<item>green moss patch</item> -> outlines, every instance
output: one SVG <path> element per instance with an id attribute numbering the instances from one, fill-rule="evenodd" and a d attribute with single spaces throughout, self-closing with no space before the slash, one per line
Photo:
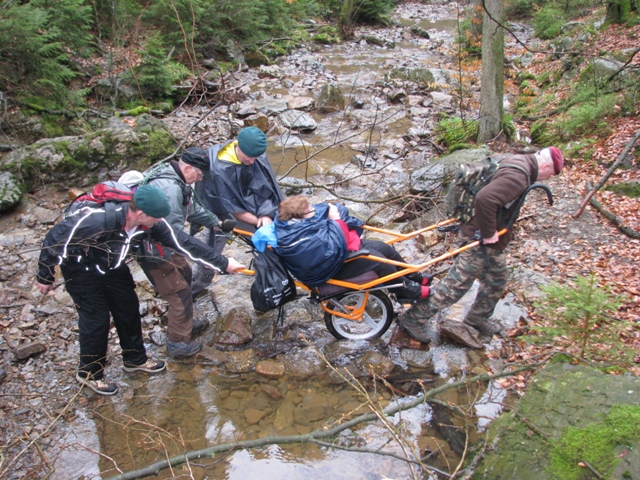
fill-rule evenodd
<path id="1" fill-rule="evenodd" d="M 551 461 L 550 469 L 553 474 L 564 480 L 581 480 L 585 468 L 579 465 L 585 461 L 606 478 L 610 476 L 619 461 L 615 449 L 624 446 L 630 447 L 640 436 L 640 406 L 632 405 L 621 405 L 613 407 L 611 411 L 604 419 L 602 423 L 593 424 L 583 428 L 568 428 L 560 438 L 553 442 L 550 455 Z"/>

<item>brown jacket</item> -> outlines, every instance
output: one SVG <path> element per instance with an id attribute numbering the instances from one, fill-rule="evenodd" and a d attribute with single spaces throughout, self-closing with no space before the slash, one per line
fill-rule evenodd
<path id="1" fill-rule="evenodd" d="M 538 173 L 538 164 L 534 155 L 526 155 L 514 154 L 503 159 L 501 164 L 518 164 L 530 172 L 530 182 L 522 171 L 516 168 L 499 168 L 489 184 L 480 190 L 476 197 L 476 204 L 475 216 L 466 224 L 462 226 L 461 231 L 465 236 L 472 237 L 478 229 L 483 238 L 490 238 L 499 228 L 503 228 L 504 224 L 499 224 L 499 215 L 504 206 L 516 199 L 536 180 Z M 498 243 L 487 246 L 500 250 L 504 250 L 510 241 L 513 233 L 509 231 L 500 237 Z M 502 216 L 504 222 L 508 221 L 515 208 L 515 203 Z"/>

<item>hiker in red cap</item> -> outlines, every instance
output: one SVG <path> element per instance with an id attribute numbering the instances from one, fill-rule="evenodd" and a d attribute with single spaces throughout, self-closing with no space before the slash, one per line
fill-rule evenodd
<path id="1" fill-rule="evenodd" d="M 427 344 L 431 340 L 426 331 L 427 321 L 441 310 L 457 302 L 471 287 L 476 279 L 481 283 L 475 300 L 463 322 L 482 333 L 491 335 L 501 332 L 503 327 L 497 320 L 489 319 L 497 303 L 505 291 L 508 275 L 505 250 L 511 238 L 511 230 L 499 237 L 498 233 L 504 226 L 501 221 L 509 219 L 518 202 L 514 202 L 532 183 L 546 180 L 560 173 L 564 164 L 564 157 L 557 147 L 547 147 L 534 154 L 512 154 L 503 159 L 500 164 L 512 164 L 518 168 L 499 168 L 488 184 L 478 192 L 475 198 L 475 214 L 469 222 L 461 225 L 460 236 L 465 243 L 471 242 L 478 232 L 483 244 L 461 253 L 444 279 L 431 288 L 431 293 L 429 297 L 416 303 L 397 318 L 398 323 L 413 337 Z M 488 256 L 488 267 L 486 263 L 484 250 Z"/>

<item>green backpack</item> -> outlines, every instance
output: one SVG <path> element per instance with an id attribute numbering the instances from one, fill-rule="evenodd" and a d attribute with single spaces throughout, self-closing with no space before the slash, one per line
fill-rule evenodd
<path id="1" fill-rule="evenodd" d="M 519 165 L 505 163 L 501 163 L 508 155 L 503 155 L 496 157 L 486 157 L 482 160 L 460 165 L 456 173 L 452 184 L 447 196 L 447 207 L 449 218 L 455 218 L 461 223 L 468 223 L 475 214 L 475 198 L 478 192 L 491 181 L 492 178 L 499 168 L 515 168 L 523 172 L 527 177 L 529 186 L 531 181 L 529 172 Z M 508 204 L 505 208 L 509 208 Z"/>

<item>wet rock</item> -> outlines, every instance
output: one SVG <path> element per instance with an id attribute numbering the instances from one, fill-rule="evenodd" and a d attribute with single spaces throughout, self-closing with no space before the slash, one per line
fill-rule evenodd
<path id="1" fill-rule="evenodd" d="M 393 79 L 406 80 L 413 82 L 419 85 L 426 86 L 426 85 L 436 83 L 435 77 L 431 70 L 424 68 L 395 67 L 387 75 L 389 80 Z"/>
<path id="2" fill-rule="evenodd" d="M 258 360 L 254 348 L 241 351 L 227 352 L 229 360 L 226 361 L 225 366 L 231 373 L 246 373 L 254 371 Z"/>
<path id="3" fill-rule="evenodd" d="M 0 172 L 0 211 L 6 210 L 16 205 L 21 201 L 24 190 L 24 187 L 17 177 L 12 172 Z"/>
<path id="4" fill-rule="evenodd" d="M 134 130 L 137 132 L 151 132 L 157 130 L 166 130 L 165 124 L 160 120 L 147 113 L 144 113 L 136 117 Z"/>
<path id="5" fill-rule="evenodd" d="M 327 394 L 318 393 L 320 394 L 309 395 L 305 396 L 301 404 L 294 410 L 293 414 L 294 420 L 296 424 L 306 426 L 313 422 L 322 420 L 330 416 L 333 412 L 333 408 Z"/>
<path id="6" fill-rule="evenodd" d="M 365 375 L 360 369 L 350 362 L 349 364 L 342 366 L 336 366 L 335 369 L 330 369 L 327 376 L 329 384 L 336 385 L 347 383 L 351 383 L 355 380 L 364 377 Z"/>
<path id="7" fill-rule="evenodd" d="M 427 368 L 431 366 L 432 362 L 432 356 L 431 352 L 427 351 L 418 350 L 410 349 L 402 349 L 400 354 L 402 358 L 406 361 L 408 365 L 420 368 Z"/>
<path id="8" fill-rule="evenodd" d="M 265 114 L 259 113 L 260 114 L 253 115 L 244 119 L 244 126 L 254 126 L 265 132 L 269 131 L 269 119 Z"/>
<path id="9" fill-rule="evenodd" d="M 288 148 L 307 147 L 311 145 L 297 136 L 289 134 L 285 135 L 279 136 L 275 138 L 275 145 L 281 147 Z"/>
<path id="10" fill-rule="evenodd" d="M 44 343 L 39 341 L 34 341 L 23 344 L 15 348 L 14 351 L 15 358 L 20 361 L 25 360 L 30 357 L 36 355 L 45 351 L 46 347 Z"/>
<path id="11" fill-rule="evenodd" d="M 403 328 L 398 327 L 395 323 L 393 326 L 392 335 L 388 344 L 400 348 L 404 348 L 414 350 L 429 350 L 429 345 L 419 341 L 410 336 Z"/>
<path id="12" fill-rule="evenodd" d="M 374 376 L 384 377 L 391 373 L 395 365 L 391 360 L 377 352 L 372 351 L 364 354 L 359 363 L 361 368 L 365 371 Z"/>
<path id="13" fill-rule="evenodd" d="M 258 78 L 280 78 L 282 74 L 280 67 L 276 65 L 261 65 L 258 71 Z"/>
<path id="14" fill-rule="evenodd" d="M 365 168 L 374 169 L 378 166 L 376 162 L 371 156 L 365 155 L 356 155 L 351 159 L 351 163 L 361 168 Z"/>
<path id="15" fill-rule="evenodd" d="M 165 333 L 158 329 L 157 331 L 153 331 L 149 334 L 149 338 L 155 345 L 162 346 L 166 345 L 167 338 Z"/>
<path id="16" fill-rule="evenodd" d="M 219 365 L 224 363 L 230 361 L 230 357 L 228 353 L 218 350 L 207 345 L 204 345 L 202 351 L 198 354 L 198 358 L 201 358 L 214 365 Z"/>
<path id="17" fill-rule="evenodd" d="M 430 403 L 432 411 L 432 423 L 441 436 L 446 440 L 450 447 L 455 453 L 460 454 L 465 450 L 466 443 L 464 434 L 459 427 L 455 426 L 450 419 L 449 411 L 442 405 L 435 403 Z"/>
<path id="18" fill-rule="evenodd" d="M 216 332 L 214 342 L 227 345 L 241 345 L 250 342 L 253 338 L 253 332 L 251 326 L 251 316 L 247 311 L 237 308 L 233 308 L 228 314 L 220 319 L 216 325 Z"/>
<path id="19" fill-rule="evenodd" d="M 315 104 L 315 100 L 311 97 L 301 96 L 299 97 L 295 97 L 289 100 L 287 104 L 289 109 L 294 110 L 308 110 L 313 108 Z"/>
<path id="20" fill-rule="evenodd" d="M 16 303 L 22 298 L 24 294 L 21 290 L 3 285 L 3 287 L 0 291 L 0 305 L 7 305 L 11 304 Z"/>
<path id="21" fill-rule="evenodd" d="M 389 100 L 391 103 L 398 104 L 404 102 L 407 96 L 406 90 L 402 89 L 395 89 L 397 90 L 392 90 L 388 95 Z"/>
<path id="22" fill-rule="evenodd" d="M 274 418 L 273 425 L 277 432 L 280 432 L 292 426 L 294 419 L 295 402 L 297 395 L 288 394 L 281 403 L 277 410 Z"/>
<path id="23" fill-rule="evenodd" d="M 249 425 L 254 425 L 258 423 L 267 413 L 267 412 L 253 408 L 249 408 L 243 412 L 246 420 Z"/>
<path id="24" fill-rule="evenodd" d="M 318 126 L 314 119 L 307 113 L 297 110 L 288 110 L 278 115 L 278 119 L 285 127 L 303 132 L 315 130 Z"/>
<path id="25" fill-rule="evenodd" d="M 254 106 L 258 111 L 262 112 L 268 116 L 275 116 L 287 110 L 288 110 L 287 102 L 283 100 L 272 98 L 274 97 L 265 96 L 265 97 L 255 102 L 254 101 Z"/>
<path id="26" fill-rule="evenodd" d="M 441 92 L 430 92 L 430 94 L 433 105 L 440 107 L 451 107 L 451 102 L 454 98 L 452 96 Z"/>
<path id="27" fill-rule="evenodd" d="M 304 349 L 297 352 L 293 352 L 283 355 L 278 356 L 277 359 L 283 363 L 287 374 L 296 377 L 302 377 L 306 378 L 324 373 L 326 365 L 311 349 Z"/>
<path id="28" fill-rule="evenodd" d="M 318 111 L 321 113 L 329 113 L 344 110 L 346 102 L 343 94 L 341 90 L 337 85 L 328 84 L 323 86 L 322 90 L 316 103 Z"/>
<path id="29" fill-rule="evenodd" d="M 451 340 L 456 343 L 464 345 L 471 348 L 483 348 L 483 343 L 477 330 L 470 326 L 462 322 L 457 322 L 449 320 L 442 321 L 440 328 L 440 332 L 442 336 Z"/>
<path id="30" fill-rule="evenodd" d="M 412 34 L 425 39 L 429 39 L 431 38 L 427 30 L 424 29 L 418 26 L 412 26 L 410 30 L 411 34 Z"/>
<path id="31" fill-rule="evenodd" d="M 254 105 L 250 104 L 245 104 L 240 106 L 236 112 L 235 112 L 238 117 L 243 118 L 247 116 L 256 114 L 258 112 L 257 111 Z"/>
<path id="32" fill-rule="evenodd" d="M 32 235 L 32 230 L 17 230 L 6 234 L 0 235 L 0 245 L 4 247 L 16 246 L 20 246 L 25 244 Z"/>
<path id="33" fill-rule="evenodd" d="M 411 175 L 412 188 L 410 189 L 411 193 L 417 194 L 423 192 L 427 192 L 437 189 L 442 183 L 442 179 L 446 172 L 444 164 L 439 162 L 437 163 L 432 163 L 422 168 L 415 170 Z"/>
<path id="34" fill-rule="evenodd" d="M 263 392 L 271 398 L 275 400 L 279 400 L 282 399 L 282 395 L 279 390 L 275 387 L 271 385 L 267 384 L 263 384 L 259 386 Z"/>
<path id="35" fill-rule="evenodd" d="M 283 376 L 285 372 L 285 368 L 283 364 L 276 360 L 264 360 L 257 363 L 255 368 L 255 372 L 268 378 L 279 378 Z"/>

